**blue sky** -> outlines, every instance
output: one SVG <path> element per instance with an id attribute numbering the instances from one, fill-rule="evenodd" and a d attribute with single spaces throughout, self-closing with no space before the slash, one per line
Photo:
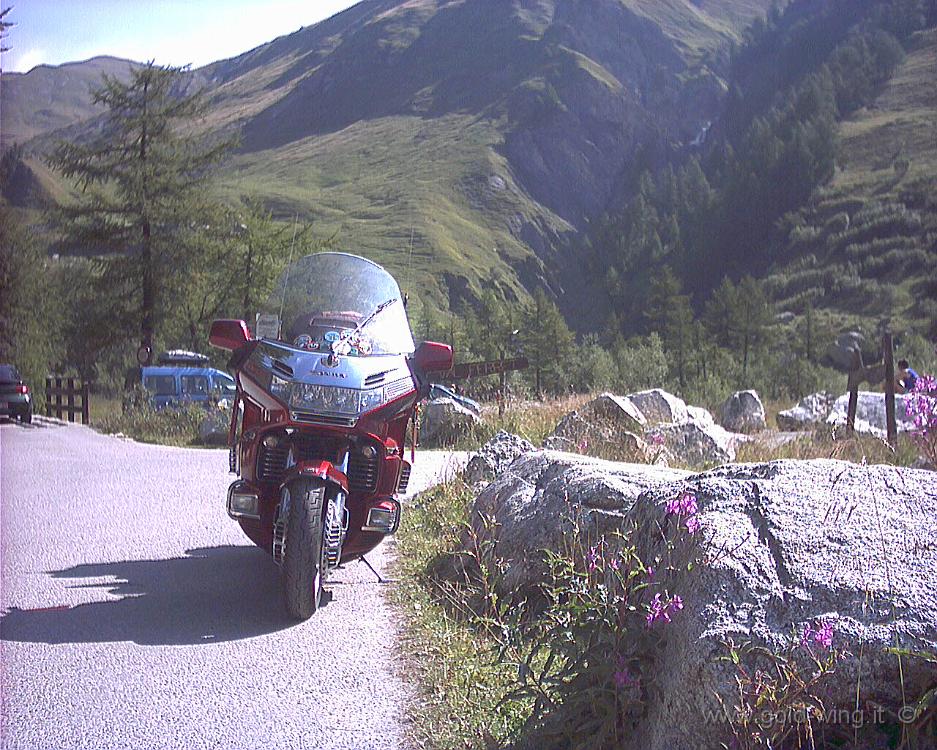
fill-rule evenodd
<path id="1" fill-rule="evenodd" d="M 279 36 L 320 21 L 354 4 L 356 0 L 179 0 L 0 0 L 2 8 L 13 7 L 6 19 L 17 24 L 8 33 L 4 46 L 12 48 L 2 58 L 2 70 L 25 72 L 39 64 L 54 64 L 82 60 L 99 55 L 110 55 L 141 61 L 153 59 L 160 64 L 199 66 L 239 54 Z"/>

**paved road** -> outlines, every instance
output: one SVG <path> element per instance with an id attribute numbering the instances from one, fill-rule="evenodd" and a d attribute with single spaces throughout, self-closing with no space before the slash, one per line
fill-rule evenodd
<path id="1" fill-rule="evenodd" d="M 34 750 L 200 748 L 258 748 L 387 749 L 404 747 L 401 715 L 413 689 L 397 675 L 394 648 L 397 627 L 381 586 L 364 566 L 355 562 L 334 575 L 333 600 L 310 620 L 299 625 L 286 618 L 280 600 L 278 571 L 266 554 L 252 546 L 223 510 L 228 481 L 226 451 L 148 446 L 99 434 L 80 426 L 1 424 L 0 429 L 0 549 L 2 553 L 0 640 L 2 651 L 2 747 Z M 416 492 L 453 467 L 451 454 L 425 453 L 418 457 L 410 489 Z M 386 565 L 388 550 L 381 547 L 370 556 L 379 571 Z"/>

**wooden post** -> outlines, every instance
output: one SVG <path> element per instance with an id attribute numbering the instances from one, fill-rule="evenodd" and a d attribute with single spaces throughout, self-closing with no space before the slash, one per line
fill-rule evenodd
<path id="1" fill-rule="evenodd" d="M 51 417 L 52 415 L 52 376 L 47 375 L 46 379 L 45 398 L 45 417 Z"/>
<path id="2" fill-rule="evenodd" d="M 75 423 L 75 393 L 74 378 L 70 377 L 66 379 L 67 387 L 66 403 L 67 407 L 67 421 L 71 423 Z"/>
<path id="3" fill-rule="evenodd" d="M 61 419 L 62 415 L 62 377 L 55 377 L 55 414 L 56 418 Z"/>
<path id="4" fill-rule="evenodd" d="M 502 369 L 500 376 L 500 395 L 498 400 L 499 414 L 499 418 L 503 418 L 505 410 L 506 392 L 506 371 Z M 503 366 L 505 358 L 505 353 L 501 351 L 500 360 Z"/>
<path id="5" fill-rule="evenodd" d="M 90 424 L 90 384 L 86 381 L 82 383 L 82 424 Z"/>
<path id="6" fill-rule="evenodd" d="M 897 434 L 895 392 L 895 375 L 893 353 L 893 342 L 891 333 L 884 333 L 882 343 L 884 360 L 885 400 L 885 408 L 888 443 L 893 449 L 897 449 Z"/>
<path id="7" fill-rule="evenodd" d="M 850 431 L 854 432 L 858 400 L 858 389 L 860 380 L 862 376 L 862 370 L 863 366 L 860 352 L 857 349 L 853 354 L 852 366 L 848 378 L 848 385 L 849 397 L 846 428 Z"/>

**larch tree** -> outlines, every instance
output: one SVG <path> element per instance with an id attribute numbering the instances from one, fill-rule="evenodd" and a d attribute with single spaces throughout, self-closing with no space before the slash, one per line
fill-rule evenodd
<path id="1" fill-rule="evenodd" d="M 159 66 L 151 62 L 133 69 L 128 83 L 104 75 L 101 87 L 93 93 L 93 102 L 107 108 L 96 129 L 81 140 L 59 143 L 50 160 L 51 165 L 77 185 L 80 198 L 61 209 L 59 224 L 64 245 L 101 259 L 100 287 L 111 333 L 131 338 L 135 328 L 140 334 L 139 362 L 150 363 L 155 340 L 173 302 L 167 298 L 174 282 L 184 277 L 199 252 L 198 235 L 206 229 L 205 183 L 212 170 L 232 141 L 208 137 L 197 131 L 197 122 L 205 107 L 201 93 L 187 93 L 185 69 Z"/>

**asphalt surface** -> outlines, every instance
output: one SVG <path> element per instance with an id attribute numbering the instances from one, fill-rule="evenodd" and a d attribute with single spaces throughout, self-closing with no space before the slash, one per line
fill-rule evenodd
<path id="1" fill-rule="evenodd" d="M 224 510 L 228 482 L 227 451 L 150 446 L 99 434 L 80 426 L 57 426 L 47 422 L 30 427 L 0 422 L 0 595 L 1 747 L 34 750 L 200 748 L 308 748 L 360 750 L 406 748 L 402 716 L 414 690 L 403 678 L 396 646 L 399 625 L 385 599 L 386 589 L 362 563 L 351 563 L 328 580 L 333 599 L 307 622 L 296 624 L 283 612 L 278 570 L 267 554 L 251 545 Z M 441 451 L 418 454 L 410 485 L 412 494 L 438 481 L 461 458 Z M 378 571 L 385 570 L 392 541 L 368 556 Z"/>

